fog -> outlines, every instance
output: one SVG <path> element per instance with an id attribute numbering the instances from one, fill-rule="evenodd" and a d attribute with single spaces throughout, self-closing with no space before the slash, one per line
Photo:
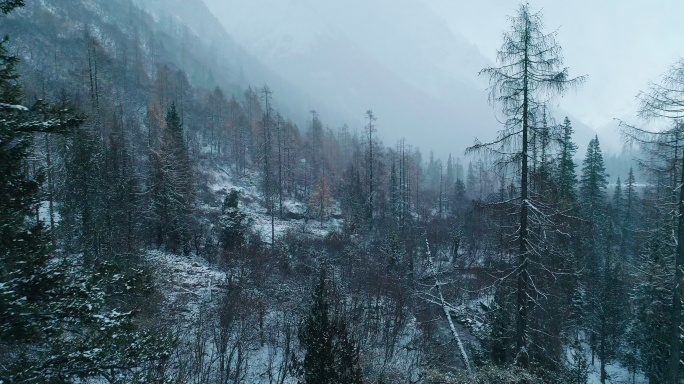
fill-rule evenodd
<path id="1" fill-rule="evenodd" d="M 248 2 L 237 0 L 204 0 L 233 38 L 248 51 L 276 72 L 337 113 L 325 121 L 333 127 L 346 123 L 353 129 L 361 129 L 365 110 L 372 109 L 377 113 L 379 134 L 389 144 L 403 137 L 413 144 L 442 156 L 452 153 L 459 155 L 476 138 L 491 138 L 499 126 L 495 108 L 487 104 L 486 80 L 477 76 L 479 70 L 494 63 L 502 34 L 508 27 L 508 16 L 515 14 L 517 3 L 502 0 L 479 2 L 440 0 L 311 1 L 305 0 L 256 0 Z M 635 95 L 653 81 L 673 63 L 682 47 L 675 16 L 684 4 L 660 2 L 655 6 L 637 1 L 595 3 L 583 0 L 574 2 L 531 1 L 532 10 L 543 12 L 548 32 L 556 30 L 571 75 L 588 75 L 586 85 L 556 101 L 557 119 L 569 114 L 574 121 L 580 146 L 597 132 L 609 151 L 619 151 L 620 144 L 613 118 L 634 119 Z"/>
<path id="2" fill-rule="evenodd" d="M 619 1 L 600 1 L 580 0 L 568 2 L 530 0 L 531 7 L 543 13 L 548 31 L 557 30 L 558 40 L 563 48 L 565 63 L 575 75 L 588 74 L 587 83 L 576 93 L 569 93 L 562 99 L 562 107 L 604 135 L 609 135 L 608 130 L 614 118 L 632 118 L 636 109 L 635 97 L 640 90 L 645 90 L 649 81 L 658 81 L 662 73 L 680 57 L 684 47 L 684 43 L 681 39 L 683 28 L 679 19 L 684 9 L 684 3 L 676 1 L 662 1 L 648 2 L 635 0 Z M 447 21 L 452 31 L 478 46 L 485 57 L 494 60 L 497 49 L 500 45 L 501 35 L 507 24 L 507 16 L 515 11 L 513 2 L 502 0 L 491 0 L 484 2 L 475 2 L 440 0 L 425 0 L 429 5 Z"/>

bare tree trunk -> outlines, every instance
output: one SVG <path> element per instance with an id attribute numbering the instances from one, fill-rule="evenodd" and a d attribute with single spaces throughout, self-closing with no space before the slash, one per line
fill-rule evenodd
<path id="1" fill-rule="evenodd" d="M 369 197 L 368 210 L 367 215 L 371 225 L 372 225 L 373 211 L 373 192 L 374 194 L 373 185 L 373 132 L 374 128 L 373 123 L 376 119 L 373 114 L 372 110 L 368 110 L 366 114 L 369 121 L 368 125 L 369 155 Z"/>
<path id="2" fill-rule="evenodd" d="M 461 358 L 465 366 L 468 373 L 472 374 L 473 372 L 471 365 L 459 334 L 452 319 L 450 311 L 452 307 L 445 301 L 441 288 L 442 283 L 438 280 L 437 271 L 434 265 L 428 242 L 426 235 L 426 246 L 428 262 L 432 271 L 435 281 L 435 286 L 438 292 L 439 304 L 442 308 L 449 325 L 453 337 L 457 344 Z"/>
<path id="3" fill-rule="evenodd" d="M 283 183 L 282 150 L 282 121 L 279 115 L 278 117 L 277 125 L 278 145 L 278 168 L 279 178 L 278 182 L 279 204 L 279 216 L 282 221 L 283 214 Z"/>
<path id="4" fill-rule="evenodd" d="M 47 170 L 47 182 L 48 192 L 49 216 L 50 228 L 51 232 L 54 231 L 55 222 L 54 221 L 54 191 L 53 176 L 51 158 L 51 154 L 49 142 L 49 135 L 46 133 L 44 137 L 45 139 L 46 164 Z M 51 238 L 54 239 L 51 233 Z"/>
<path id="5" fill-rule="evenodd" d="M 522 140 L 521 159 L 521 195 L 520 218 L 519 253 L 518 259 L 519 263 L 517 278 L 517 301 L 516 346 L 517 352 L 516 361 L 522 368 L 527 368 L 529 364 L 529 355 L 527 349 L 527 321 L 529 296 L 528 289 L 528 257 L 527 248 L 528 214 L 528 141 L 529 119 L 529 104 L 528 91 L 527 64 L 528 60 L 527 53 L 527 49 L 525 47 L 523 89 Z M 527 33 L 526 32 L 525 45 L 528 43 Z"/>

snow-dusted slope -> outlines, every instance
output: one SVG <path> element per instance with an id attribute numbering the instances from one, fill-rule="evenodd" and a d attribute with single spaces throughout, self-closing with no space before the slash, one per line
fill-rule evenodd
<path id="1" fill-rule="evenodd" d="M 252 231 L 260 236 L 263 242 L 271 245 L 272 237 L 272 228 L 277 240 L 289 231 L 305 236 L 324 237 L 333 232 L 342 230 L 343 224 L 338 204 L 335 204 L 332 214 L 323 221 L 307 218 L 316 215 L 309 212 L 306 203 L 285 197 L 283 201 L 283 208 L 284 216 L 290 217 L 281 219 L 278 211 L 273 219 L 273 228 L 267 206 L 260 188 L 262 181 L 259 172 L 249 172 L 244 175 L 237 175 L 229 167 L 215 164 L 207 171 L 210 189 L 217 197 L 217 201 L 222 201 L 232 189 L 239 193 L 239 209 L 246 214 L 249 225 Z M 275 210 L 279 210 L 278 201 Z"/>

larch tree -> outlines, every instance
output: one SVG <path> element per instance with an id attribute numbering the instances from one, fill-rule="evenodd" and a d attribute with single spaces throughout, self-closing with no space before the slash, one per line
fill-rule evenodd
<path id="1" fill-rule="evenodd" d="M 545 33 L 541 13 L 532 13 L 528 4 L 521 4 L 515 16 L 510 18 L 511 26 L 508 32 L 504 33 L 502 46 L 497 52 L 497 61 L 500 66 L 484 68 L 479 74 L 489 79 L 490 89 L 489 103 L 500 105 L 505 119 L 504 126 L 495 141 L 487 143 L 478 142 L 466 152 L 474 152 L 484 150 L 499 157 L 498 165 L 512 165 L 518 168 L 520 191 L 517 201 L 519 224 L 517 229 L 518 253 L 515 274 L 517 281 L 515 350 L 517 364 L 526 368 L 530 364 L 529 341 L 530 324 L 529 319 L 530 306 L 534 305 L 534 295 L 530 272 L 530 255 L 534 251 L 530 233 L 530 210 L 538 210 L 530 198 L 529 184 L 530 178 L 531 134 L 534 127 L 534 117 L 551 98 L 581 84 L 585 77 L 570 78 L 568 68 L 563 67 L 562 49 L 556 40 L 556 32 Z"/>
<path id="2" fill-rule="evenodd" d="M 323 124 L 320 119 L 318 114 L 315 110 L 311 110 L 311 124 L 310 131 L 308 132 L 310 147 L 311 178 L 310 179 L 312 183 L 317 183 L 321 176 L 325 173 L 326 169 L 324 149 L 324 131 Z"/>
<path id="3" fill-rule="evenodd" d="M 228 103 L 222 90 L 217 86 L 215 89 L 208 93 L 206 98 L 207 110 L 208 108 L 207 121 L 210 152 L 214 153 L 214 148 L 219 156 L 222 150 L 225 152 L 225 148 L 222 148 L 227 135 L 224 129 L 226 125 L 226 112 L 228 109 Z"/>
<path id="4" fill-rule="evenodd" d="M 275 213 L 273 189 L 274 187 L 274 179 L 272 171 L 272 160 L 273 150 L 272 129 L 274 121 L 274 112 L 271 105 L 272 90 L 265 84 L 261 91 L 264 99 L 264 114 L 261 121 L 262 139 L 262 152 L 261 152 L 264 170 L 263 177 L 263 195 L 266 202 L 271 221 L 271 246 L 275 246 Z"/>
<path id="5" fill-rule="evenodd" d="M 228 103 L 228 122 L 229 128 L 232 133 L 231 148 L 232 154 L 231 158 L 235 165 L 236 172 L 240 174 L 244 174 L 246 168 L 247 148 L 247 142 L 250 137 L 249 132 L 249 125 L 247 117 L 242 107 L 234 95 Z"/>
<path id="6" fill-rule="evenodd" d="M 317 214 L 318 218 L 322 225 L 324 220 L 328 217 L 329 213 L 334 201 L 327 177 L 323 175 L 319 180 L 316 189 L 309 199 L 309 208 L 318 213 Z"/>

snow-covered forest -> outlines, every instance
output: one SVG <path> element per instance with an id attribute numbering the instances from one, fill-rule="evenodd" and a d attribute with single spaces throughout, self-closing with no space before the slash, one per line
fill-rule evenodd
<path id="1" fill-rule="evenodd" d="M 388 119 L 367 106 L 357 126 L 326 123 L 328 108 L 294 83 L 280 77 L 234 42 L 202 2 L 147 0 L 0 0 L 0 27 L 7 36 L 0 44 L 0 383 L 347 383 L 577 383 L 680 383 L 684 378 L 682 349 L 684 248 L 684 62 L 677 62 L 637 96 L 639 120 L 618 122 L 625 149 L 622 157 L 605 157 L 599 137 L 577 143 L 572 117 L 555 118 L 564 93 L 581 91 L 585 78 L 564 66 L 562 48 L 555 29 L 544 26 L 544 15 L 526 3 L 512 6 L 496 61 L 481 68 L 498 133 L 470 132 L 478 139 L 453 146 L 469 148 L 441 157 L 404 139 L 385 143 Z M 428 137 L 430 125 L 415 128 Z"/>

